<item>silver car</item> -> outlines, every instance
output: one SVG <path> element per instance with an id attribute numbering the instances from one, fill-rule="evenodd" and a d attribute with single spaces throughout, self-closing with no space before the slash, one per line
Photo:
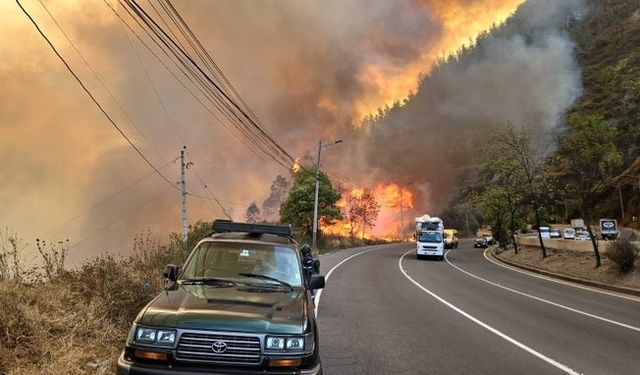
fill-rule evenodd
<path id="1" fill-rule="evenodd" d="M 565 228 L 563 231 L 563 238 L 569 240 L 574 240 L 576 237 L 576 232 L 574 229 L 570 228 Z"/>

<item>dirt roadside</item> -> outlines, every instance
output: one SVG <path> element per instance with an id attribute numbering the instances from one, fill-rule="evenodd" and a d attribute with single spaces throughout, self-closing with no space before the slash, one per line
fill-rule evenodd
<path id="1" fill-rule="evenodd" d="M 602 265 L 598 268 L 595 267 L 595 259 L 594 255 L 585 253 L 562 250 L 548 249 L 546 258 L 542 259 L 540 248 L 530 247 L 521 247 L 516 255 L 512 249 L 503 251 L 496 250 L 495 255 L 497 258 L 506 260 L 517 265 L 522 265 L 536 268 L 544 271 L 617 287 L 637 289 L 640 293 L 640 261 L 636 259 L 636 266 L 631 272 L 624 274 L 619 271 L 616 264 L 604 256 L 602 258 Z"/>

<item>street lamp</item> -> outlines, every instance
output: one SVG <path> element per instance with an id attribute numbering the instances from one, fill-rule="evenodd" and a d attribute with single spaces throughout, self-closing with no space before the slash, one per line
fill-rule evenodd
<path id="1" fill-rule="evenodd" d="M 318 215 L 319 186 L 319 176 L 320 164 L 321 152 L 322 148 L 332 146 L 343 142 L 343 139 L 338 139 L 332 142 L 323 144 L 321 139 L 318 143 L 318 150 L 316 172 L 316 180 L 315 191 L 314 210 L 313 222 L 312 243 L 312 248 L 317 251 L 317 237 Z"/>

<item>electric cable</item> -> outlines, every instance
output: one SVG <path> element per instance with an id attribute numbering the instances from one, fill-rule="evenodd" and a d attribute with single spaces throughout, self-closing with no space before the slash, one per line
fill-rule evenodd
<path id="1" fill-rule="evenodd" d="M 16 2 L 23 12 L 29 19 L 35 27 L 38 32 L 44 39 L 69 72 L 107 119 L 111 124 L 136 152 L 158 175 L 162 177 L 165 182 L 174 189 L 179 190 L 165 175 L 161 173 L 158 169 L 141 151 L 122 130 L 111 117 L 93 95 L 59 52 L 42 30 L 37 23 L 22 5 L 19 0 L 16 0 Z"/>

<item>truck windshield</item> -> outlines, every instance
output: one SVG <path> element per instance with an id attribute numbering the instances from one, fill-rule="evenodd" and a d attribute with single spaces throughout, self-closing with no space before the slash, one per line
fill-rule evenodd
<path id="1" fill-rule="evenodd" d="M 435 243 L 442 242 L 443 240 L 442 233 L 438 232 L 422 232 L 424 233 L 420 233 L 420 235 L 418 239 L 419 242 L 426 242 Z"/>
<path id="2" fill-rule="evenodd" d="M 249 274 L 262 275 L 279 280 L 293 286 L 302 286 L 302 281 L 300 265 L 297 253 L 294 249 L 288 247 L 273 245 L 214 242 L 204 242 L 197 247 L 188 259 L 181 276 L 182 280 L 188 279 L 192 280 L 213 278 L 234 280 L 245 279 L 255 282 L 260 279 L 252 278 L 240 274 Z M 270 283 L 266 277 L 261 282 Z"/>

